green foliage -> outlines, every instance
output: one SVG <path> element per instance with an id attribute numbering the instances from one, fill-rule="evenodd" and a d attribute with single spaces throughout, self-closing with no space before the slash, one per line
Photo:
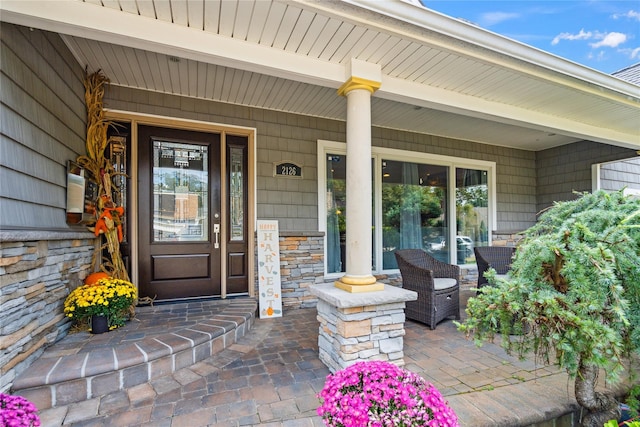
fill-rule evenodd
<path id="1" fill-rule="evenodd" d="M 475 241 L 487 241 L 488 236 L 486 226 L 478 213 L 480 208 L 488 208 L 488 190 L 486 185 L 477 185 L 473 186 L 456 188 L 456 227 L 459 234 L 468 236 Z M 459 261 L 463 261 L 466 256 L 472 255 L 472 253 L 458 253 Z"/>
<path id="2" fill-rule="evenodd" d="M 605 423 L 603 427 L 619 427 L 619 425 L 617 421 L 616 420 L 612 420 Z M 625 425 L 625 426 L 632 427 L 640 427 L 640 422 L 638 421 L 633 421 Z"/>
<path id="3" fill-rule="evenodd" d="M 615 380 L 623 368 L 622 359 L 640 349 L 640 200 L 626 197 L 620 192 L 611 193 L 597 192 L 593 194 L 584 194 L 576 200 L 557 203 L 543 214 L 536 225 L 528 229 L 515 255 L 510 280 L 495 280 L 495 271 L 487 274 L 494 286 L 483 288 L 481 293 L 469 300 L 467 309 L 468 319 L 458 327 L 475 339 L 478 344 L 500 334 L 504 348 L 521 356 L 533 351 L 544 363 L 551 363 L 550 356 L 555 356 L 554 363 L 566 369 L 570 375 L 576 376 L 580 362 L 604 368 L 610 380 Z"/>
<path id="4" fill-rule="evenodd" d="M 402 214 L 409 212 L 415 212 L 420 214 L 422 225 L 432 225 L 433 221 L 439 218 L 442 213 L 441 199 L 443 198 L 441 189 L 435 189 L 413 185 L 385 185 L 382 189 L 382 202 L 386 225 L 398 228 L 400 225 Z"/>
<path id="5" fill-rule="evenodd" d="M 639 398 L 640 396 L 640 385 L 635 385 L 630 389 L 626 398 L 625 403 L 630 407 L 631 415 L 636 418 L 639 414 L 640 402 Z M 637 381 L 637 375 L 635 375 L 631 378 L 633 381 Z"/>
<path id="6" fill-rule="evenodd" d="M 465 187 L 460 187 L 456 188 L 456 201 L 458 205 L 462 205 L 469 204 L 475 207 L 488 207 L 488 193 L 486 184 L 481 185 L 476 185 Z"/>

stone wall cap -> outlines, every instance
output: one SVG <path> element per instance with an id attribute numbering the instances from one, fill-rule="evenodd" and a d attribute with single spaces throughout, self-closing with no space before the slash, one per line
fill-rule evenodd
<path id="1" fill-rule="evenodd" d="M 338 308 L 347 308 L 388 304 L 417 300 L 418 293 L 409 290 L 385 284 L 383 291 L 352 293 L 337 288 L 331 283 L 310 286 L 310 291 L 312 294 Z"/>
<path id="2" fill-rule="evenodd" d="M 322 231 L 289 231 L 279 230 L 279 233 L 280 237 L 323 237 L 325 233 Z"/>
<path id="3" fill-rule="evenodd" d="M 0 242 L 13 242 L 36 241 L 68 240 L 73 239 L 96 239 L 95 235 L 89 231 L 79 230 L 60 231 L 56 230 L 52 231 L 44 230 L 0 230 Z"/>
<path id="4" fill-rule="evenodd" d="M 299 231 L 283 230 L 279 230 L 279 236 L 282 237 L 324 237 L 325 233 L 324 231 Z M 257 231 L 255 231 L 253 235 L 257 235 Z"/>
<path id="5" fill-rule="evenodd" d="M 511 230 L 505 229 L 503 230 L 494 230 L 492 231 L 492 235 L 510 235 L 521 234 L 525 232 L 526 230 L 521 229 L 515 230 Z"/>

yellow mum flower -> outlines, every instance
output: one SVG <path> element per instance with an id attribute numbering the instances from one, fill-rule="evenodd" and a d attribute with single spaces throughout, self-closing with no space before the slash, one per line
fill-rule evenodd
<path id="1" fill-rule="evenodd" d="M 124 280 L 107 277 L 99 280 L 94 284 L 81 286 L 72 291 L 66 299 L 64 303 L 64 313 L 69 317 L 81 322 L 95 314 L 106 314 L 109 319 L 110 330 L 123 325 L 125 321 L 129 316 L 130 309 L 134 304 L 137 297 L 137 290 L 135 286 L 129 282 Z"/>

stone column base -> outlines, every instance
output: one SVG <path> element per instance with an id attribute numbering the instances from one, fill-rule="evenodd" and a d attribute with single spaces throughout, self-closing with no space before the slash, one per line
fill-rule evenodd
<path id="1" fill-rule="evenodd" d="M 375 292 L 351 293 L 337 288 L 329 283 L 311 286 L 311 293 L 318 297 L 317 312 L 320 323 L 318 343 L 320 360 L 334 373 L 359 361 L 376 360 L 388 361 L 399 366 L 404 366 L 403 340 L 405 316 L 404 311 L 406 301 L 417 300 L 417 293 L 385 284 L 383 290 Z"/>

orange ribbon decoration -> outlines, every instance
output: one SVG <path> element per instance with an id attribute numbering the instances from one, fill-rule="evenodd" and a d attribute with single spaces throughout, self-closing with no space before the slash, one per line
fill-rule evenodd
<path id="1" fill-rule="evenodd" d="M 121 217 L 124 215 L 124 207 L 104 207 L 102 213 L 99 218 L 96 222 L 94 232 L 96 236 L 102 233 L 107 233 L 109 229 L 105 220 L 108 219 L 115 223 L 112 212 L 114 211 L 117 215 L 118 223 L 116 227 L 119 242 L 123 241 L 123 236 L 122 225 L 119 219 Z"/>

